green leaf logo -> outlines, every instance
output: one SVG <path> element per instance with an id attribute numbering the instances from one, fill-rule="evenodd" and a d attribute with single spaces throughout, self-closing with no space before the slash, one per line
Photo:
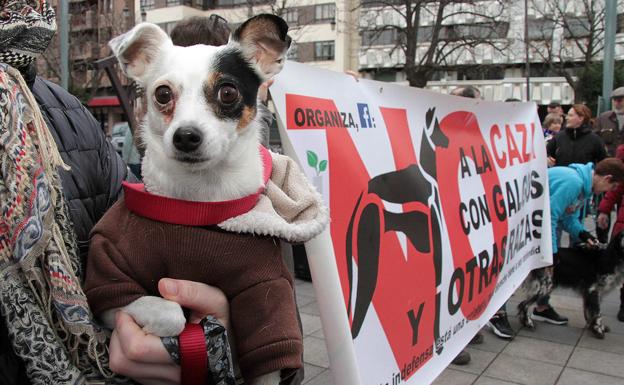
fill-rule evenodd
<path id="1" fill-rule="evenodd" d="M 305 153 L 307 153 L 307 159 L 309 166 L 315 169 L 316 169 L 318 162 L 318 156 L 312 151 L 309 150 Z"/>
<path id="2" fill-rule="evenodd" d="M 320 173 L 326 171 L 328 162 L 327 160 L 323 160 L 319 163 L 318 155 L 313 151 L 309 150 L 306 151 L 308 165 L 314 169 L 316 173 L 317 176 L 320 176 Z"/>

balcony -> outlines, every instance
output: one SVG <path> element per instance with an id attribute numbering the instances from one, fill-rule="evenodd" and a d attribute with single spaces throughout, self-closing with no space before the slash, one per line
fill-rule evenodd
<path id="1" fill-rule="evenodd" d="M 95 26 L 95 11 L 90 10 L 80 14 L 73 14 L 71 17 L 71 31 L 83 31 L 93 29 Z"/>
<path id="2" fill-rule="evenodd" d="M 90 59 L 94 57 L 96 47 L 98 46 L 95 43 L 90 41 L 86 41 L 78 44 L 72 44 L 70 52 L 72 61 L 82 61 Z"/>

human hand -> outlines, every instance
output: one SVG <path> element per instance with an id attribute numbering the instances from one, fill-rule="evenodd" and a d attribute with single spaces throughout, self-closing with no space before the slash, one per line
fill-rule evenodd
<path id="1" fill-rule="evenodd" d="M 174 363 L 162 343 L 160 338 L 146 333 L 140 328 L 128 314 L 119 311 L 116 316 L 116 323 L 111 338 L 109 349 L 109 363 L 112 371 L 133 379 L 141 384 L 148 385 L 169 385 L 180 384 L 180 367 Z M 159 291 L 163 297 L 191 310 L 190 322 L 197 322 L 209 314 L 213 316 L 228 329 L 229 323 L 229 307 L 226 296 L 217 288 L 203 284 L 189 281 L 168 279 L 161 279 L 159 283 Z"/>
<path id="2" fill-rule="evenodd" d="M 597 218 L 597 224 L 600 228 L 605 229 L 609 228 L 608 227 L 608 219 L 609 219 L 608 215 L 604 213 L 600 213 Z"/>
<path id="3" fill-rule="evenodd" d="M 585 242 L 588 246 L 592 247 L 596 247 L 599 245 L 599 241 L 590 233 L 587 231 L 581 231 L 578 236 L 578 238 Z"/>

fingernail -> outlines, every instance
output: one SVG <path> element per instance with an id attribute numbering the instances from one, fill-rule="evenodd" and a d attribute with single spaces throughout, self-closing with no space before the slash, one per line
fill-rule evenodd
<path id="1" fill-rule="evenodd" d="M 168 279 L 164 279 L 163 282 L 164 288 L 169 295 L 171 295 L 176 296 L 178 293 L 178 289 L 177 284 L 173 281 Z"/>

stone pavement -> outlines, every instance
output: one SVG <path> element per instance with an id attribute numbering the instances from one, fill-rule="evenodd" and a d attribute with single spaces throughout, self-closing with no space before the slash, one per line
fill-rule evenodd
<path id="1" fill-rule="evenodd" d="M 433 384 L 438 385 L 507 385 L 516 384 L 539 385 L 624 385 L 624 323 L 618 321 L 615 317 L 619 307 L 619 290 L 615 290 L 602 302 L 602 310 L 606 323 L 612 328 L 604 340 L 595 339 L 590 332 L 584 329 L 585 322 L 582 313 L 582 300 L 572 291 L 555 291 L 550 303 L 562 314 L 570 318 L 568 326 L 557 326 L 538 322 L 535 331 L 520 329 L 515 314 L 515 307 L 519 301 L 515 295 L 508 303 L 511 324 L 518 333 L 514 341 L 507 341 L 497 338 L 488 330 L 484 329 L 485 342 L 480 345 L 469 345 L 468 349 L 473 359 L 467 366 L 450 365 Z M 301 280 L 296 280 L 296 293 L 304 331 L 304 357 L 306 376 L 304 384 L 315 385 L 333 385 L 318 309 L 312 284 Z"/>

